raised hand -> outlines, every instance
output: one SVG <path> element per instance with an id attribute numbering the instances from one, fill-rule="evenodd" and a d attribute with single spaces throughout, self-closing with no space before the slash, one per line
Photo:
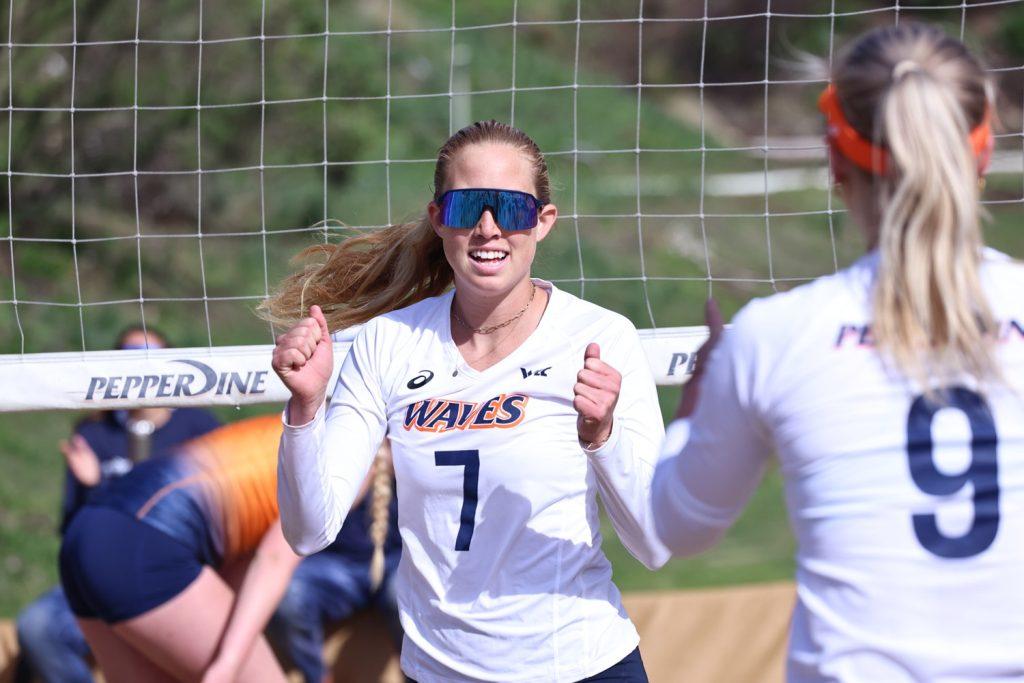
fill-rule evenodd
<path id="1" fill-rule="evenodd" d="M 723 322 L 720 312 L 714 299 L 708 298 L 705 307 L 705 321 L 709 329 L 709 337 L 697 352 L 693 374 L 684 387 L 675 418 L 688 418 L 696 408 L 703 376 L 708 358 L 720 339 L 723 328 Z"/>
<path id="2" fill-rule="evenodd" d="M 613 412 L 618 399 L 621 385 L 621 374 L 600 359 L 600 346 L 595 343 L 590 343 L 585 350 L 583 369 L 577 374 L 577 382 L 574 386 L 574 396 L 573 405 L 578 414 L 577 427 L 580 441 L 592 449 L 604 443 L 610 437 L 613 421 Z"/>
<path id="3" fill-rule="evenodd" d="M 294 424 L 304 424 L 312 419 L 324 400 L 333 365 L 333 346 L 326 320 L 319 306 L 310 307 L 310 317 L 301 320 L 289 330 L 277 338 L 272 360 L 272 366 L 292 395 L 289 405 L 289 421 Z"/>
<path id="4" fill-rule="evenodd" d="M 84 438 L 78 434 L 73 434 L 70 439 L 59 441 L 59 448 L 64 457 L 69 469 L 78 482 L 87 487 L 95 486 L 101 482 L 101 468 L 99 458 Z"/>

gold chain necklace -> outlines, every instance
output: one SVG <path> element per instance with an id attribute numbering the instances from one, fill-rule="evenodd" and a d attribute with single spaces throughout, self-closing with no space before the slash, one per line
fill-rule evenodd
<path id="1" fill-rule="evenodd" d="M 456 311 L 455 303 L 453 298 L 451 312 L 455 320 L 463 326 L 474 333 L 481 334 L 490 334 L 509 325 L 522 317 L 529 308 L 535 296 L 536 289 L 536 285 L 531 281 L 532 288 L 530 297 L 525 306 L 513 316 L 504 322 L 491 326 L 479 328 L 474 328 L 462 319 Z"/>

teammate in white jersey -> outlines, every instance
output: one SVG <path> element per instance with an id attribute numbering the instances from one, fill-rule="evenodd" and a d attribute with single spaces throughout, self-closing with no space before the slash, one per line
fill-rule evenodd
<path id="1" fill-rule="evenodd" d="M 991 153 L 989 84 L 982 68 L 961 44 L 934 27 L 903 23 L 864 34 L 837 59 L 820 105 L 827 117 L 833 172 L 851 216 L 866 236 L 869 254 L 837 274 L 745 306 L 710 354 L 692 417 L 672 423 L 653 486 L 653 506 L 660 538 L 678 555 L 696 554 L 716 543 L 739 514 L 775 453 L 784 481 L 790 523 L 797 538 L 797 602 L 792 622 L 788 664 L 788 681 L 1024 681 L 1024 327 L 1024 266 L 981 246 L 979 182 Z M 694 399 L 692 386 L 680 410 L 685 418 Z"/>
<path id="2" fill-rule="evenodd" d="M 536 245 L 553 228 L 558 212 L 551 200 L 546 165 L 537 145 L 519 130 L 493 121 L 475 124 L 456 133 L 439 151 L 433 199 L 420 223 L 397 226 L 333 247 L 325 265 L 293 278 L 264 309 L 280 321 L 312 302 L 311 314 L 279 338 L 272 364 L 291 391 L 279 457 L 279 495 L 284 533 L 295 550 L 306 555 L 328 545 L 336 533 L 385 433 L 393 449 L 403 553 L 396 583 L 405 638 L 401 656 L 404 673 L 418 681 L 512 681 L 647 680 L 639 654 L 637 632 L 625 612 L 601 546 L 597 492 L 625 546 L 650 569 L 662 565 L 669 553 L 657 540 L 649 508 L 650 485 L 663 434 L 654 382 L 635 330 L 628 320 L 529 276 Z M 329 331 L 362 322 L 325 411 L 324 397 L 332 363 Z"/>

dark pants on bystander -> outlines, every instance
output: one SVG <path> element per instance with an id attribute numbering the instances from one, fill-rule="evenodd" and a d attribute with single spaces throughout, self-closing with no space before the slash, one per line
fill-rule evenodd
<path id="1" fill-rule="evenodd" d="M 395 642 L 396 649 L 400 648 L 402 636 L 393 586 L 393 576 L 401 553 L 394 553 L 386 559 L 385 577 L 381 586 L 375 593 L 370 587 L 369 562 L 354 560 L 328 550 L 304 558 L 294 573 L 288 588 L 268 626 L 267 633 L 275 648 L 283 652 L 301 673 L 306 683 L 321 683 L 326 670 L 322 656 L 326 626 L 348 618 L 358 611 L 373 606 L 379 609 Z"/>

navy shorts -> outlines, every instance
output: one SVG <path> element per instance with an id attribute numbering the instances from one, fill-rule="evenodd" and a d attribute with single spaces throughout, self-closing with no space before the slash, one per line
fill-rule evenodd
<path id="1" fill-rule="evenodd" d="M 641 683 L 647 683 L 648 679 L 638 646 L 630 654 L 608 669 L 585 679 L 579 683 L 600 682 Z"/>
<path id="2" fill-rule="evenodd" d="M 107 623 L 114 623 L 138 616 L 168 601 L 179 594 L 193 582 L 202 570 L 203 564 L 193 551 L 175 539 L 129 514 L 110 508 L 86 506 L 76 514 L 65 532 L 59 558 L 61 580 L 70 606 L 75 615 L 82 618 L 97 618 Z"/>

